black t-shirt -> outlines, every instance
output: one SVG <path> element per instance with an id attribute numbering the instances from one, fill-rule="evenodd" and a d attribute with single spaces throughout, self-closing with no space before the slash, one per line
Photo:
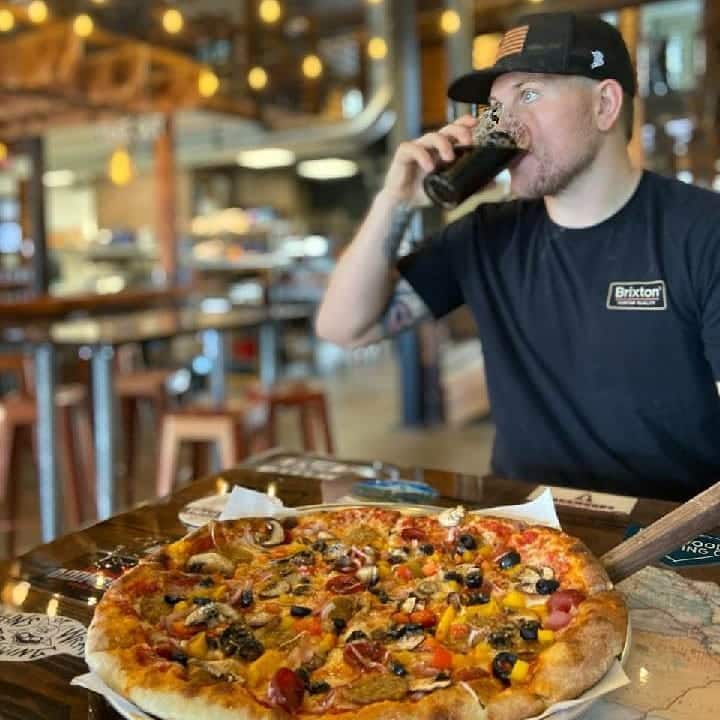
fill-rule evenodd
<path id="1" fill-rule="evenodd" d="M 679 500 L 688 498 L 720 479 L 720 399 L 715 381 L 720 381 L 720 198 L 714 193 L 645 171 L 633 196 L 617 214 L 590 229 L 566 229 L 550 220 L 542 200 L 482 205 L 428 240 L 419 251 L 402 259 L 397 266 L 437 318 L 467 302 L 476 320 L 483 347 L 496 436 L 491 469 L 501 475 L 528 481 Z"/>

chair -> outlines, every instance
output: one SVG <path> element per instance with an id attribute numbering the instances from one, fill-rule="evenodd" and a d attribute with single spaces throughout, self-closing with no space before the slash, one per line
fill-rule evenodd
<path id="1" fill-rule="evenodd" d="M 119 372 L 114 381 L 115 390 L 119 400 L 123 431 L 123 449 L 126 475 L 125 488 L 125 500 L 128 507 L 134 503 L 134 486 L 133 482 L 136 466 L 136 440 L 138 428 L 140 404 L 145 401 L 152 409 L 156 421 L 160 422 L 168 406 L 167 381 L 174 371 L 166 369 L 149 369 L 139 367 L 139 345 L 127 345 L 119 348 L 116 354 L 116 367 Z"/>
<path id="2" fill-rule="evenodd" d="M 161 426 L 156 479 L 156 492 L 158 497 L 166 495 L 172 491 L 176 481 L 179 453 L 182 443 L 190 443 L 193 451 L 193 479 L 206 474 L 205 449 L 208 444 L 216 444 L 220 455 L 221 466 L 229 469 L 252 452 L 264 448 L 265 433 L 268 413 L 265 402 L 244 400 L 227 406 L 196 406 L 177 409 L 164 415 Z"/>
<path id="3" fill-rule="evenodd" d="M 36 457 L 37 404 L 31 392 L 33 370 L 31 361 L 19 354 L 0 354 L 0 374 L 9 374 L 15 376 L 17 391 L 8 394 L 0 399 L 0 503 L 3 507 L 8 531 L 8 554 L 14 555 L 20 496 L 19 483 L 21 476 L 18 462 L 22 441 L 29 438 L 33 453 L 33 465 Z M 85 501 L 94 508 L 94 463 L 92 443 L 92 433 L 87 406 L 87 394 L 82 384 L 59 385 L 56 391 L 57 426 L 60 454 L 67 491 L 64 495 L 66 516 L 73 525 L 79 524 L 86 516 Z"/>
<path id="4" fill-rule="evenodd" d="M 269 409 L 267 436 L 269 448 L 277 445 L 277 429 L 279 413 L 289 410 L 296 412 L 300 425 L 303 448 L 308 451 L 317 451 L 315 428 L 319 429 L 324 443 L 324 451 L 328 454 L 334 454 L 334 447 L 325 392 L 320 384 L 303 380 L 281 381 L 266 389 L 257 383 L 246 390 L 247 397 L 267 401 Z"/>

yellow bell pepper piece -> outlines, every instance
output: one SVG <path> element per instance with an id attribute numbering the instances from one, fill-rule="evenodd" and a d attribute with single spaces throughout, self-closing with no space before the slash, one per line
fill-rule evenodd
<path id="1" fill-rule="evenodd" d="M 322 640 L 318 644 L 317 649 L 321 652 L 330 652 L 335 646 L 337 638 L 333 633 L 324 633 Z"/>
<path id="2" fill-rule="evenodd" d="M 506 607 L 512 609 L 521 609 L 526 607 L 526 597 L 520 592 L 512 589 L 502 600 L 502 604 Z"/>
<path id="3" fill-rule="evenodd" d="M 538 640 L 541 644 L 546 645 L 552 644 L 555 639 L 555 633 L 553 630 L 543 629 L 538 629 Z"/>
<path id="4" fill-rule="evenodd" d="M 456 609 L 450 604 L 444 611 L 438 624 L 435 635 L 438 640 L 443 640 L 446 636 L 450 625 L 456 617 Z"/>
<path id="5" fill-rule="evenodd" d="M 277 650 L 272 649 L 267 651 L 256 660 L 249 665 L 247 669 L 247 679 L 250 686 L 256 687 L 272 675 L 277 668 L 282 667 L 287 655 Z"/>
<path id="6" fill-rule="evenodd" d="M 483 617 L 488 617 L 497 614 L 499 610 L 497 603 L 491 599 L 489 603 L 474 606 L 470 606 L 465 609 L 467 616 L 472 617 L 476 616 Z"/>
<path id="7" fill-rule="evenodd" d="M 225 596 L 227 592 L 227 586 L 223 584 L 214 589 L 211 595 L 214 600 L 222 600 Z"/>
<path id="8" fill-rule="evenodd" d="M 207 646 L 206 635 L 204 631 L 196 634 L 187 644 L 186 648 L 187 654 L 194 658 L 203 659 L 206 657 L 208 649 Z"/>
<path id="9" fill-rule="evenodd" d="M 518 659 L 515 663 L 510 674 L 510 678 L 511 682 L 520 682 L 524 681 L 527 677 L 529 669 L 529 664 L 525 661 Z"/>

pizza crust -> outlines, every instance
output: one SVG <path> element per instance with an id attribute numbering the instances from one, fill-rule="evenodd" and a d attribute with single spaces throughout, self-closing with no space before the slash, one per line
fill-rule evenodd
<path id="1" fill-rule="evenodd" d="M 488 720 L 492 718 L 477 700 L 472 692 L 461 685 L 432 693 L 415 702 L 378 702 L 349 711 L 310 715 L 304 714 L 291 715 L 281 709 L 269 707 L 258 702 L 241 688 L 234 688 L 232 694 L 224 699 L 233 701 L 230 708 L 222 703 L 223 694 L 218 692 L 203 693 L 193 696 L 179 690 L 137 686 L 138 678 L 128 671 L 119 654 L 111 651 L 87 652 L 86 658 L 89 668 L 104 680 L 111 689 L 127 698 L 143 710 L 166 720 L 197 720 L 202 717 L 214 720 L 287 720 L 291 718 L 311 718 L 315 720 L 406 720 L 410 716 L 415 720 Z M 160 678 L 154 678 L 153 684 L 159 684 Z M 154 669 L 150 667 L 145 671 L 154 674 Z"/>
<path id="2" fill-rule="evenodd" d="M 538 667 L 529 688 L 549 704 L 576 697 L 596 683 L 606 674 L 612 663 L 622 652 L 626 638 L 628 617 L 626 606 L 619 592 L 613 590 L 600 593 L 587 599 L 579 606 L 576 621 L 567 628 L 553 645 L 540 656 Z"/>

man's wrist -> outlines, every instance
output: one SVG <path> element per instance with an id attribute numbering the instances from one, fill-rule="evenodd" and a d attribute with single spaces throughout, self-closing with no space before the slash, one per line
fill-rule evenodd
<path id="1" fill-rule="evenodd" d="M 383 244 L 383 252 L 389 263 L 393 266 L 398 256 L 398 252 L 412 219 L 415 208 L 401 201 L 390 204 L 389 208 L 390 216 L 390 226 L 386 237 Z"/>

